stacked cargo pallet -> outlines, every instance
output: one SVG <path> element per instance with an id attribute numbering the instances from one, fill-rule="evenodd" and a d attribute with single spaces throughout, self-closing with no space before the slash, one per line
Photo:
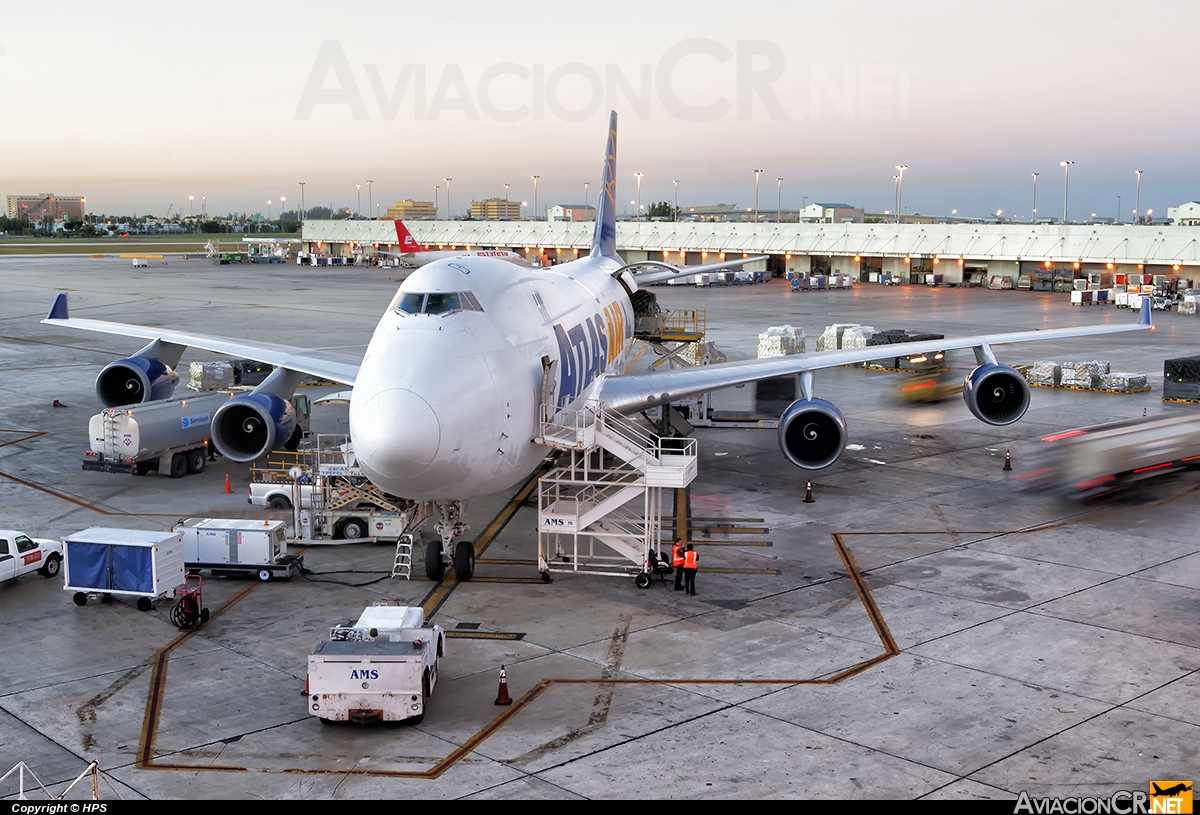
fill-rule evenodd
<path id="1" fill-rule="evenodd" d="M 1200 402 L 1200 357 L 1167 359 L 1164 364 L 1164 386 L 1163 399 L 1170 401 Z"/>
<path id="2" fill-rule="evenodd" d="M 820 351 L 837 350 L 843 347 L 842 343 L 844 332 L 849 329 L 863 328 L 858 324 L 833 324 L 826 327 L 822 334 L 816 339 L 816 350 Z M 870 328 L 872 332 L 875 330 Z"/>
<path id="3" fill-rule="evenodd" d="M 765 332 L 759 334 L 758 349 L 758 359 L 806 353 L 806 337 L 802 328 L 795 328 L 789 325 L 768 327 Z"/>
<path id="4" fill-rule="evenodd" d="M 1117 393 L 1138 393 L 1150 390 L 1146 375 L 1126 372 L 1112 372 L 1108 362 L 1097 360 L 1070 361 L 1059 364 L 1051 361 L 1038 361 L 1023 372 L 1030 385 L 1041 387 L 1058 387 L 1067 389 Z"/>

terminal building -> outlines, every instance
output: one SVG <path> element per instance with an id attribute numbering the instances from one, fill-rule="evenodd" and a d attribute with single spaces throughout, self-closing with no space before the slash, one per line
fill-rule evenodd
<path id="1" fill-rule="evenodd" d="M 574 204 L 558 204 L 547 209 L 547 221 L 594 221 L 596 216 L 596 209 L 588 205 Z"/>
<path id="2" fill-rule="evenodd" d="M 85 198 L 78 196 L 58 196 L 52 193 L 39 193 L 34 195 L 6 195 L 6 216 L 13 219 L 22 218 L 32 221 L 62 221 L 66 220 L 83 221 Z"/>
<path id="3" fill-rule="evenodd" d="M 768 258 L 743 267 L 749 271 L 765 271 L 781 277 L 840 273 L 862 282 L 875 282 L 887 274 L 908 283 L 991 284 L 999 278 L 998 287 L 1069 290 L 1071 280 L 1095 273 L 1174 275 L 1183 279 L 1200 280 L 1200 226 L 979 223 L 780 223 L 625 221 L 617 223 L 617 249 L 628 263 L 655 259 L 679 266 L 713 263 L 732 258 L 764 255 Z M 545 265 L 571 260 L 590 249 L 594 224 L 586 221 L 422 221 L 409 225 L 414 238 L 433 249 L 483 248 L 513 250 Z M 308 253 L 327 256 L 371 257 L 379 250 L 395 251 L 396 231 L 389 221 L 305 221 L 301 240 Z"/>

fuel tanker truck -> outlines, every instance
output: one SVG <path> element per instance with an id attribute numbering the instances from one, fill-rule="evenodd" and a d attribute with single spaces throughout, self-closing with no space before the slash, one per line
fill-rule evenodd
<path id="1" fill-rule="evenodd" d="M 143 475 L 153 471 L 175 478 L 202 472 L 208 459 L 213 416 L 219 407 L 229 402 L 233 394 L 218 391 L 195 394 L 182 399 L 168 398 L 106 409 L 89 420 L 90 449 L 84 452 L 83 469 Z"/>

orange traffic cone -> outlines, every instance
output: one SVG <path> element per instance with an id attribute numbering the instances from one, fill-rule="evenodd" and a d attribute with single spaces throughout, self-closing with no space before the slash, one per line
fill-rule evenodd
<path id="1" fill-rule="evenodd" d="M 505 666 L 502 664 L 500 672 L 498 695 L 494 704 L 500 706 L 506 706 L 511 705 L 512 701 L 509 695 L 506 674 Z"/>
<path id="2" fill-rule="evenodd" d="M 1003 469 L 1005 471 L 1011 471 L 1012 469 L 1010 451 L 1006 449 L 1006 455 L 1004 464 Z"/>
<path id="3" fill-rule="evenodd" d="M 802 502 L 807 503 L 812 503 L 816 501 L 813 496 L 812 487 L 812 482 L 808 480 L 806 490 L 806 495 Z"/>
<path id="4" fill-rule="evenodd" d="M 224 487 L 223 494 L 232 494 L 230 478 L 228 472 L 225 476 Z"/>

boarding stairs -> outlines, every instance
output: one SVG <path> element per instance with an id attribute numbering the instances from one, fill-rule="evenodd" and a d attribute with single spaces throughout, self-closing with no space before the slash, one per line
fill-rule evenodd
<path id="1" fill-rule="evenodd" d="M 539 520 L 539 570 L 543 572 L 567 572 L 614 575 L 637 575 L 640 585 L 653 572 L 652 565 L 661 553 L 662 489 L 686 488 L 697 474 L 697 447 L 695 439 L 662 438 L 604 407 L 593 399 L 576 408 L 559 409 L 544 404 L 537 443 L 569 454 L 566 465 L 555 467 L 539 479 L 538 494 Z"/>
<path id="2" fill-rule="evenodd" d="M 412 551 L 415 534 L 407 533 L 398 537 L 391 574 L 391 579 L 410 579 L 412 570 Z"/>

